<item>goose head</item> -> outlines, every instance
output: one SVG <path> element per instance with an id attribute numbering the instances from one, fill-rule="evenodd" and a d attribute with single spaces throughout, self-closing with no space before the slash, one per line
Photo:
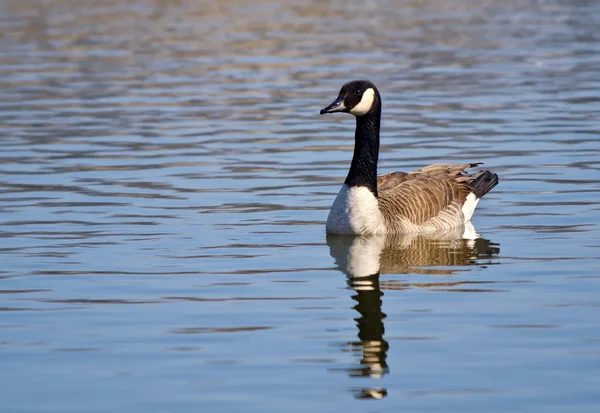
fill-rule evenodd
<path id="1" fill-rule="evenodd" d="M 367 80 L 355 80 L 344 84 L 339 93 L 337 99 L 328 106 L 320 111 L 321 115 L 328 113 L 333 113 L 340 112 L 349 113 L 357 117 L 360 117 L 375 113 L 381 110 L 381 99 L 378 91 L 374 84 Z"/>

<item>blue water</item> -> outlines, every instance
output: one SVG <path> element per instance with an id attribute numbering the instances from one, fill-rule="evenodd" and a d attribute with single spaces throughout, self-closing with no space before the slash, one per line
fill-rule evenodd
<path id="1" fill-rule="evenodd" d="M 9 413 L 52 412 L 398 412 L 597 412 L 600 407 L 600 76 L 600 6 L 594 2 L 441 1 L 427 2 L 292 1 L 220 2 L 103 1 L 88 4 L 62 1 L 0 1 L 0 411 Z M 320 117 L 317 112 L 334 99 L 344 81 L 367 77 L 379 87 L 384 101 L 380 171 L 416 169 L 435 162 L 481 162 L 500 176 L 501 183 L 482 200 L 473 221 L 480 240 L 405 238 L 362 240 L 325 236 L 326 215 L 347 171 L 352 152 L 354 121 L 345 115 Z"/>

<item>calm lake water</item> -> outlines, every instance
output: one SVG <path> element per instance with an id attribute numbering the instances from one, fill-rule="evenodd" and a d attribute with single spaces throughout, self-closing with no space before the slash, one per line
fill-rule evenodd
<path id="1" fill-rule="evenodd" d="M 0 2 L 0 400 L 2 413 L 55 412 L 506 412 L 599 412 L 600 399 L 600 3 L 592 1 L 218 1 L 5 1 Z M 333 101 L 344 81 L 368 77 L 380 88 L 384 103 L 380 172 L 415 169 L 436 162 L 482 162 L 501 177 L 500 185 L 484 198 L 473 220 L 480 239 L 471 242 L 447 234 L 439 239 L 389 237 L 368 239 L 326 236 L 323 222 L 346 173 L 352 153 L 354 120 L 348 115 L 318 116 L 318 110 Z"/>

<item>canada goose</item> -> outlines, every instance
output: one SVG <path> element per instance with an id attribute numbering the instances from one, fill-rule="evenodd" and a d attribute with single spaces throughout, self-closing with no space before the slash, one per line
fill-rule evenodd
<path id="1" fill-rule="evenodd" d="M 330 210 L 326 227 L 327 233 L 353 234 L 426 233 L 459 226 L 470 221 L 478 201 L 498 183 L 498 176 L 488 170 L 469 175 L 464 170 L 482 163 L 471 163 L 460 165 L 436 164 L 411 172 L 393 172 L 378 176 L 377 171 L 381 110 L 382 106 L 380 94 L 374 84 L 366 80 L 346 82 L 334 103 L 321 110 L 321 114 L 340 112 L 350 113 L 356 117 L 355 144 L 353 157 L 348 175 Z"/>

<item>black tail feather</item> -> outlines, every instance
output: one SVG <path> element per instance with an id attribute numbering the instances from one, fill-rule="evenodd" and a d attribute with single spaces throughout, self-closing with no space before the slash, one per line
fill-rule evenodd
<path id="1" fill-rule="evenodd" d="M 491 172 L 487 170 L 486 171 L 482 171 L 473 176 L 473 179 L 469 183 L 470 188 L 477 198 L 481 198 L 490 191 L 498 184 L 499 180 L 497 174 Z"/>

